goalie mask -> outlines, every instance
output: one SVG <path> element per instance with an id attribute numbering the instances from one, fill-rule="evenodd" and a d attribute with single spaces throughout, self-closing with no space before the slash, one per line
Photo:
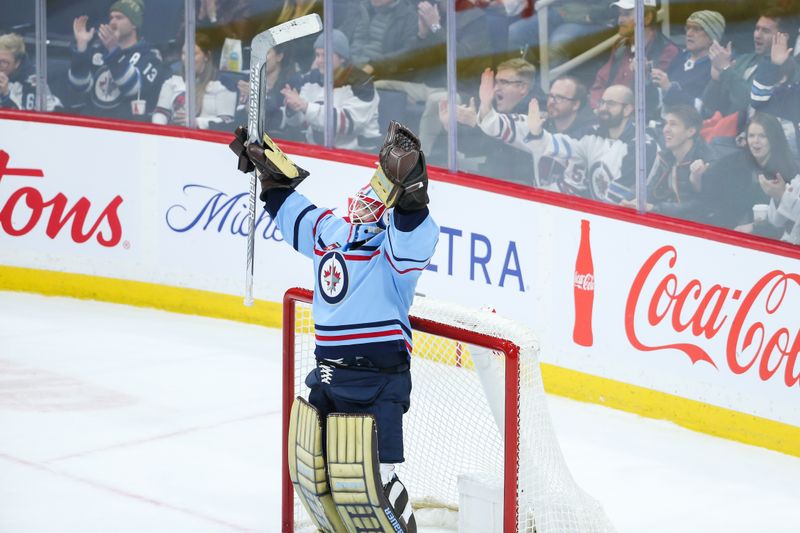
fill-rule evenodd
<path id="1" fill-rule="evenodd" d="M 386 207 L 369 184 L 367 184 L 356 192 L 355 196 L 348 198 L 347 213 L 346 220 L 350 221 L 351 227 L 347 242 L 352 243 L 368 240 L 386 229 L 386 218 L 387 214 Z"/>

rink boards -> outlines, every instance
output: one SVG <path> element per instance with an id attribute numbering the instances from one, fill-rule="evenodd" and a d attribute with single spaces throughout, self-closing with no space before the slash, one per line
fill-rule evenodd
<path id="1" fill-rule="evenodd" d="M 687 425 L 702 431 L 800 456 L 800 362 L 800 251 L 782 244 L 744 239 L 728 231 L 672 224 L 668 220 L 640 217 L 633 212 L 468 176 L 458 176 L 432 171 L 431 210 L 442 230 L 437 251 L 417 290 L 429 296 L 472 306 L 492 305 L 498 312 L 531 325 L 541 339 L 544 380 L 548 391 Z M 70 295 L 142 305 L 279 326 L 281 297 L 288 286 L 312 286 L 311 263 L 288 247 L 265 212 L 258 218 L 255 271 L 256 308 L 241 306 L 244 283 L 247 177 L 237 172 L 224 135 L 57 116 L 0 111 L 0 278 L 0 288 Z M 299 189 L 317 204 L 342 209 L 347 195 L 369 179 L 376 158 L 287 143 L 286 149 L 311 175 Z M 575 265 L 582 221 L 589 220 L 594 268 L 593 343 L 588 348 L 573 342 Z"/>

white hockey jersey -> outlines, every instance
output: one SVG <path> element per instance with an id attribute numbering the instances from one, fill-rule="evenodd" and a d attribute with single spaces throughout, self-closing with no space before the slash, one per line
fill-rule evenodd
<path id="1" fill-rule="evenodd" d="M 219 81 L 213 80 L 207 84 L 202 101 L 195 104 L 201 107 L 196 120 L 198 129 L 208 129 L 212 123 L 228 123 L 232 122 L 237 102 L 237 94 L 229 90 Z M 173 75 L 162 85 L 152 118 L 152 122 L 158 124 L 166 124 L 171 123 L 173 113 L 180 108 L 185 107 L 185 97 L 186 85 L 184 80 L 181 76 Z"/>
<path id="2" fill-rule="evenodd" d="M 598 133 L 587 134 L 578 139 L 562 134 L 552 134 L 544 129 L 540 137 L 531 136 L 526 117 L 515 121 L 516 136 L 509 137 L 509 143 L 521 149 L 529 149 L 537 162 L 537 172 L 541 173 L 542 160 L 550 159 L 562 166 L 563 184 L 560 188 L 563 192 L 591 196 L 597 199 L 616 202 L 623 198 L 631 199 L 634 195 L 633 188 L 625 184 L 624 177 L 633 185 L 634 153 L 629 148 L 629 143 L 619 139 L 613 139 L 603 136 Z M 502 130 L 504 117 L 492 110 L 480 120 L 479 125 L 483 131 L 489 135 L 499 135 Z"/>
<path id="3" fill-rule="evenodd" d="M 333 88 L 334 126 L 334 144 L 336 148 L 359 149 L 358 137 L 376 139 L 381 137 L 378 120 L 379 95 L 372 84 L 371 80 L 362 80 L 363 74 L 359 71 L 358 76 L 352 75 L 346 84 Z M 298 95 L 309 103 L 305 112 L 293 114 L 286 112 L 286 125 L 305 127 L 307 143 L 321 144 L 325 121 L 324 96 L 324 88 L 322 84 L 322 78 L 317 71 L 313 71 L 300 88 Z"/>

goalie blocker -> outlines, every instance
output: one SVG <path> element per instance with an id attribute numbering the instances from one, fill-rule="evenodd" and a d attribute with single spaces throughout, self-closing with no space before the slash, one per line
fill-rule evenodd
<path id="1" fill-rule="evenodd" d="M 323 451 L 321 422 L 317 409 L 298 396 L 291 409 L 288 439 L 289 474 L 296 493 L 318 530 L 328 533 L 359 533 L 367 531 L 389 533 L 417 533 L 407 491 L 396 475 L 382 487 L 377 447 L 377 429 L 374 416 L 368 415 L 333 413 L 327 417 L 327 455 Z"/>
<path id="2" fill-rule="evenodd" d="M 247 133 L 244 127 L 239 126 L 235 131 L 235 139 L 229 145 L 230 149 L 239 157 L 238 168 L 241 172 L 248 173 L 257 168 L 262 188 L 260 199 L 265 202 L 266 191 L 273 188 L 295 188 L 309 175 L 307 171 L 293 163 L 270 137 L 264 132 L 263 137 L 263 143 L 247 143 Z"/>

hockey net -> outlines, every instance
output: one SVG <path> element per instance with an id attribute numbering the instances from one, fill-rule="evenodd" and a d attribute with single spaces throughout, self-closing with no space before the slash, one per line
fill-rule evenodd
<path id="1" fill-rule="evenodd" d="M 411 364 L 412 383 L 411 407 L 404 419 L 405 461 L 398 474 L 408 489 L 415 509 L 432 508 L 459 511 L 459 478 L 477 479 L 500 494 L 502 525 L 485 533 L 534 533 L 587 533 L 615 531 L 599 505 L 575 483 L 566 465 L 550 421 L 539 366 L 539 345 L 533 333 L 522 325 L 487 311 L 470 309 L 417 296 L 410 317 L 414 338 L 414 351 Z M 287 432 L 289 411 L 295 396 L 309 396 L 303 379 L 314 367 L 314 329 L 311 311 L 312 291 L 291 288 L 284 297 L 284 436 Z M 283 532 L 306 531 L 311 523 L 294 494 L 288 474 L 284 441 L 283 473 Z M 463 526 L 466 515 L 462 512 L 460 529 L 474 531 Z M 426 525 L 446 526 L 445 522 Z"/>

